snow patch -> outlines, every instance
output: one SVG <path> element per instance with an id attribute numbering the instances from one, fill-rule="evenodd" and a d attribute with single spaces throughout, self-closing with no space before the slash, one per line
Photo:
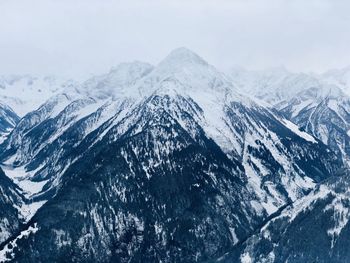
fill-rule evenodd
<path id="1" fill-rule="evenodd" d="M 15 255 L 14 251 L 17 246 L 17 241 L 22 239 L 23 238 L 28 238 L 29 236 L 30 235 L 36 233 L 39 229 L 36 222 L 33 226 L 29 226 L 29 228 L 23 231 L 14 239 L 7 244 L 6 244 L 2 250 L 0 250 L 0 262 L 5 262 L 12 261 Z"/>
<path id="2" fill-rule="evenodd" d="M 297 116 L 298 116 L 298 115 L 301 111 L 310 107 L 313 103 L 313 101 L 311 100 L 306 100 L 296 105 L 293 105 L 292 115 L 291 117 L 293 118 Z"/>
<path id="3" fill-rule="evenodd" d="M 314 143 L 318 143 L 317 142 L 314 137 L 307 133 L 300 130 L 299 130 L 298 126 L 291 122 L 285 119 L 282 120 L 282 121 L 288 129 L 289 129 L 300 137 L 306 140 L 307 141 Z"/>
<path id="4" fill-rule="evenodd" d="M 39 182 L 34 182 L 30 180 L 31 176 L 35 171 L 32 171 L 29 173 L 25 171 L 24 167 L 20 167 L 14 168 L 7 165 L 2 165 L 1 167 L 7 176 L 16 184 L 22 189 L 22 193 L 26 198 L 26 199 L 30 200 L 32 196 L 42 191 L 44 186 L 48 180 L 46 180 Z M 44 200 L 42 201 L 27 203 L 23 203 L 19 206 L 14 207 L 19 211 L 22 218 L 27 222 L 33 217 L 39 208 L 48 201 Z"/>
<path id="5" fill-rule="evenodd" d="M 249 252 L 248 254 L 248 252 L 244 252 L 246 253 L 242 254 L 240 258 L 241 262 L 242 263 L 253 263 L 252 257 L 251 259 Z"/>
<path id="6" fill-rule="evenodd" d="M 31 177 L 33 173 L 33 171 L 29 172 L 27 172 L 23 166 L 21 167 L 16 167 L 16 168 L 6 165 L 1 165 L 1 167 L 7 176 L 22 189 L 25 196 L 25 197 L 29 198 L 35 194 L 39 193 L 47 182 L 48 180 L 41 181 L 39 182 L 35 182 L 31 181 Z"/>

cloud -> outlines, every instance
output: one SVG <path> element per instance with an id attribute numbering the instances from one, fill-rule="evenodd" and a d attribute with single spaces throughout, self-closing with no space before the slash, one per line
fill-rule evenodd
<path id="1" fill-rule="evenodd" d="M 1 15 L 0 20 L 0 74 L 17 73 L 33 73 L 56 74 L 85 77 L 91 74 L 107 71 L 110 67 L 124 61 L 143 60 L 156 64 L 173 49 L 180 46 L 186 46 L 198 53 L 214 65 L 223 68 L 235 65 L 256 69 L 282 65 L 295 71 L 322 71 L 329 68 L 342 67 L 350 64 L 350 54 L 348 50 L 350 21 L 347 12 L 350 6 L 349 1 L 313 0 L 308 1 L 294 0 L 245 0 L 229 1 L 223 0 L 209 1 L 191 0 L 187 1 L 145 0 L 114 1 L 110 0 L 101 1 L 97 0 L 36 0 L 26 1 L 14 0 L 10 1 L 0 0 Z"/>

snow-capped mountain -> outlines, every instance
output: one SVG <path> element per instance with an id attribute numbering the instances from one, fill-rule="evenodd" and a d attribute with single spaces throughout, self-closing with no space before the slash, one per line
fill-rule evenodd
<path id="1" fill-rule="evenodd" d="M 72 80 L 68 80 L 52 76 L 44 76 L 44 77 L 28 75 L 4 75 L 0 77 L 0 102 L 10 107 L 18 116 L 22 117 L 27 113 L 38 108 L 44 102 L 55 94 L 59 93 L 66 89 L 70 89 L 71 87 L 76 85 L 76 82 Z"/>
<path id="2" fill-rule="evenodd" d="M 270 104 L 270 108 L 277 110 L 286 118 L 295 123 L 302 129 L 319 139 L 337 153 L 338 157 L 343 159 L 345 163 L 348 163 L 349 157 L 349 129 L 350 131 L 349 120 L 350 104 L 349 89 L 346 80 L 348 69 L 330 71 L 322 75 L 297 74 L 286 71 L 259 72 L 239 71 L 235 70 L 231 77 L 232 81 L 237 81 L 241 90 L 246 89 L 249 94 Z"/>
<path id="3" fill-rule="evenodd" d="M 321 140 L 332 148 L 337 154 L 341 158 L 347 163 L 349 162 L 350 151 L 349 150 L 349 140 L 350 120 L 349 116 L 350 108 L 350 97 L 346 95 L 343 91 L 336 87 L 330 87 L 325 94 L 324 90 L 316 89 L 311 89 L 301 92 L 294 96 L 291 100 L 283 102 L 277 105 L 279 109 L 287 118 L 296 123 L 303 129 Z"/>
<path id="4" fill-rule="evenodd" d="M 231 80 L 197 55 L 184 47 L 172 52 L 156 67 L 139 62 L 121 64 L 105 75 L 93 78 L 80 85 L 56 94 L 38 108 L 23 117 L 1 145 L 0 159 L 5 173 L 20 189 L 30 214 L 9 241 L 3 243 L 0 253 L 17 262 L 53 262 L 63 260 L 69 255 L 74 262 L 192 262 L 209 260 L 224 254 L 246 239 L 267 220 L 281 209 L 305 196 L 320 183 L 333 175 L 342 167 L 342 163 L 328 147 L 286 119 L 252 99 L 239 94 Z"/>

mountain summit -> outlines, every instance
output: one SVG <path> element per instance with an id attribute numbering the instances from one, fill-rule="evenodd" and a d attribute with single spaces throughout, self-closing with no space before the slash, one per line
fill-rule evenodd
<path id="1" fill-rule="evenodd" d="M 208 65 L 208 63 L 198 55 L 194 52 L 185 47 L 181 47 L 176 49 L 175 49 L 169 53 L 169 55 L 163 60 L 159 63 L 159 66 L 169 65 L 170 66 L 171 65 L 172 67 L 181 66 L 192 64 L 197 64 Z"/>

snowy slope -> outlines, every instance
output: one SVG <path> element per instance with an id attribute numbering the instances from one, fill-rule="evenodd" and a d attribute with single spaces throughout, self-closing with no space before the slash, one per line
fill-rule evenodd
<path id="1" fill-rule="evenodd" d="M 217 262 L 328 262 L 348 262 L 350 258 L 350 254 L 346 248 L 350 245 L 348 237 L 349 229 L 350 212 L 349 205 L 349 175 L 347 170 L 345 173 L 339 174 L 320 185 L 308 195 L 289 206 L 272 218 L 253 235 L 243 243 L 238 246 L 231 252 L 220 258 Z"/>

